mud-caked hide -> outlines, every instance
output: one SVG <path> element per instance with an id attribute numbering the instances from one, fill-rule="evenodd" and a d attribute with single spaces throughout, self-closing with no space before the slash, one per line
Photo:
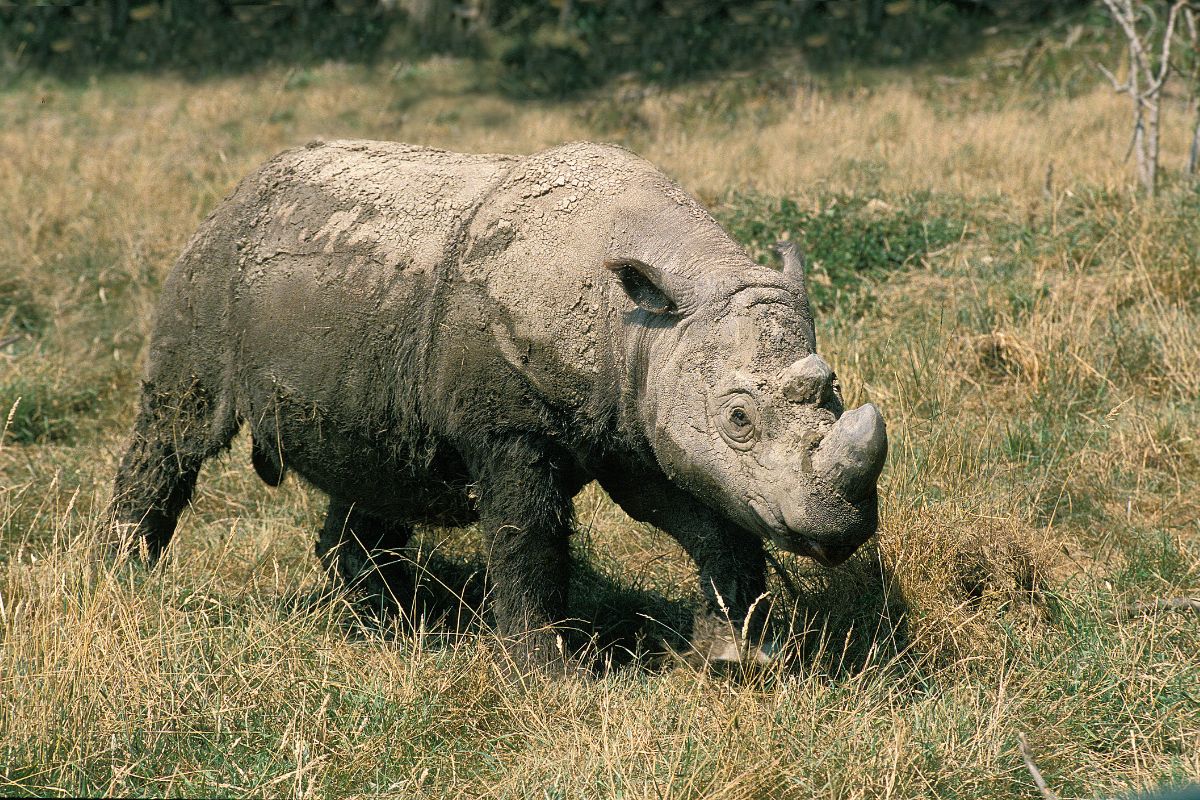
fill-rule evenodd
<path id="1" fill-rule="evenodd" d="M 467 155 L 385 142 L 332 141 L 284 152 L 243 181 L 194 235 L 165 284 L 151 345 L 137 430 L 118 474 L 114 514 L 138 530 L 154 552 L 166 545 L 204 459 L 223 449 L 242 425 L 252 432 L 254 467 L 272 486 L 293 470 L 330 495 L 330 514 L 318 550 L 328 559 L 369 565 L 373 551 L 403 547 L 414 524 L 484 524 L 501 630 L 516 632 L 564 619 L 571 496 L 596 479 L 631 516 L 653 523 L 679 540 L 698 564 L 704 592 L 727 614 L 744 616 L 764 589 L 763 540 L 833 565 L 849 556 L 877 527 L 876 483 L 888 448 L 883 420 L 872 404 L 844 413 L 836 376 L 818 353 L 800 252 L 784 242 L 781 271 L 754 263 L 693 198 L 651 165 L 622 148 L 578 142 L 527 156 Z"/>

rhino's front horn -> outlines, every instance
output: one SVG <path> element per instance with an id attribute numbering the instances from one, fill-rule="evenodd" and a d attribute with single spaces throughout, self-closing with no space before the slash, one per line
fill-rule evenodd
<path id="1" fill-rule="evenodd" d="M 882 469 L 887 451 L 887 435 L 883 419 L 874 405 L 868 403 L 841 416 L 819 445 L 812 458 L 813 471 L 847 501 L 854 502 L 870 494 Z"/>

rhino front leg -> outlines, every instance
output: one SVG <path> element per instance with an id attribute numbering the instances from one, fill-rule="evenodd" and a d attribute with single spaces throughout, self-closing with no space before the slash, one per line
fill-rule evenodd
<path id="1" fill-rule="evenodd" d="M 368 594 L 398 603 L 410 599 L 411 585 L 404 557 L 399 551 L 405 547 L 413 532 L 410 524 L 378 518 L 363 512 L 350 504 L 331 497 L 325 522 L 316 546 L 316 553 L 327 570 L 338 577 L 350 588 L 362 589 Z"/>
<path id="2" fill-rule="evenodd" d="M 736 527 L 660 476 L 638 475 L 614 470 L 599 477 L 601 485 L 629 516 L 659 528 L 677 540 L 698 566 L 700 588 L 708 602 L 705 613 L 698 617 L 692 643 L 710 660 L 737 661 L 746 656 L 741 636 L 744 628 L 753 642 L 759 639 L 767 616 L 765 555 L 761 540 L 755 535 Z"/>
<path id="3" fill-rule="evenodd" d="M 520 438 L 483 447 L 471 458 L 488 561 L 488 582 L 497 629 L 507 649 L 520 666 L 541 667 L 564 663 L 567 654 L 557 625 L 566 619 L 569 572 L 569 539 L 573 510 L 564 479 L 547 448 Z"/>

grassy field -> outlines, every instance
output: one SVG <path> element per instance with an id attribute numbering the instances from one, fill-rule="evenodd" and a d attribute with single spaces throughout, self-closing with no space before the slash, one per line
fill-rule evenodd
<path id="1" fill-rule="evenodd" d="M 1017 745 L 1022 732 L 1049 785 L 1064 797 L 1098 798 L 1200 778 L 1200 627 L 1192 613 L 1122 614 L 1128 603 L 1200 592 L 1200 193 L 1178 176 L 1189 135 L 1181 97 L 1170 100 L 1164 131 L 1165 190 L 1153 203 L 1131 193 L 1126 100 L 1078 78 L 1057 83 L 1067 31 L 1050 32 L 1030 65 L 1031 44 L 1003 40 L 947 66 L 816 79 L 788 62 L 667 89 L 620 81 L 569 103 L 530 103 L 485 90 L 473 64 L 446 58 L 389 66 L 280 67 L 200 81 L 117 73 L 71 83 L 28 75 L 0 93 L 0 668 L 0 794 L 517 797 L 1036 797 Z M 823 351 L 838 370 L 850 406 L 870 399 L 882 408 L 894 444 L 881 482 L 882 526 L 878 541 L 832 572 L 780 555 L 801 591 L 795 598 L 777 584 L 776 618 L 788 635 L 786 657 L 763 674 L 699 674 L 662 653 L 696 603 L 691 566 L 669 538 L 629 520 L 594 486 L 579 496 L 573 611 L 600 620 L 595 633 L 616 667 L 597 679 L 506 681 L 492 661 L 487 634 L 466 602 L 459 622 L 428 620 L 414 631 L 330 590 L 311 551 L 325 500 L 296 480 L 270 491 L 251 472 L 247 441 L 206 468 L 166 563 L 151 573 L 98 560 L 99 520 L 131 414 L 159 282 L 192 231 L 241 176 L 275 152 L 318 136 L 395 139 L 468 151 L 524 152 L 580 137 L 624 143 L 653 161 L 703 199 L 758 258 L 781 233 L 804 238 L 810 250 Z M 431 586 L 477 587 L 478 532 L 425 530 L 416 556 Z M 430 608 L 455 610 L 437 591 Z"/>

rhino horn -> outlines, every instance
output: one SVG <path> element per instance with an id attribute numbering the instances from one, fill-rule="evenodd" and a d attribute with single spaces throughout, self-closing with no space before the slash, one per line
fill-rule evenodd
<path id="1" fill-rule="evenodd" d="M 821 478 L 836 492 L 850 502 L 855 502 L 867 496 L 873 491 L 886 457 L 888 445 L 885 423 L 874 404 L 868 403 L 842 415 L 821 442 L 812 457 L 812 464 L 815 474 Z"/>
<path id="2" fill-rule="evenodd" d="M 806 256 L 795 242 L 787 240 L 781 240 L 776 243 L 774 248 L 781 260 L 783 274 L 798 285 L 801 300 L 808 323 L 811 345 L 814 351 L 816 347 L 815 332 L 815 325 L 809 299 L 806 272 Z"/>

